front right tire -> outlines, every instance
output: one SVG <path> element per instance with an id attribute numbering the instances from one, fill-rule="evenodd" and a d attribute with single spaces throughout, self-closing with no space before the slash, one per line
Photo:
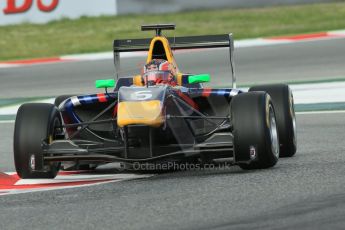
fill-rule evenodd
<path id="1" fill-rule="evenodd" d="M 280 157 L 291 157 L 295 155 L 297 149 L 297 145 L 296 122 L 296 118 L 295 114 L 294 105 L 293 95 L 291 90 L 289 86 L 285 84 L 272 84 L 268 85 L 260 85 L 252 87 L 249 90 L 250 92 L 255 91 L 264 91 L 270 95 L 275 109 L 276 116 L 280 142 Z"/>
<path id="2" fill-rule="evenodd" d="M 71 97 L 76 96 L 74 95 L 61 95 L 57 97 L 56 96 L 54 103 L 55 106 L 59 108 L 59 106 L 62 102 Z"/>
<path id="3" fill-rule="evenodd" d="M 262 169 L 272 167 L 277 163 L 279 156 L 279 140 L 275 116 L 274 107 L 270 96 L 264 92 L 251 92 L 240 94 L 232 98 L 231 105 L 231 123 L 233 127 L 233 141 L 235 162 L 243 169 L 249 170 L 252 169 Z"/>

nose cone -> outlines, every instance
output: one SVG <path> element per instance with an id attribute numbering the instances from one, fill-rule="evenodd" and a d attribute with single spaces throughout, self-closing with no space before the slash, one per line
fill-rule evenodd
<path id="1" fill-rule="evenodd" d="M 118 103 L 118 112 L 117 123 L 119 127 L 123 127 L 123 126 L 136 124 L 141 125 L 146 125 L 154 127 L 158 127 L 163 124 L 164 120 L 162 114 L 162 103 L 158 100 L 152 100 L 148 101 L 126 101 Z"/>

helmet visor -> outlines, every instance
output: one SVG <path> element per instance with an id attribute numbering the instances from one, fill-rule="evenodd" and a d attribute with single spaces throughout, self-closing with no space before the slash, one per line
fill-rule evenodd
<path id="1" fill-rule="evenodd" d="M 158 83 L 162 81 L 168 81 L 171 76 L 171 75 L 170 71 L 150 71 L 145 73 L 144 72 L 143 76 L 145 83 L 146 81 L 153 82 L 151 81 Z"/>

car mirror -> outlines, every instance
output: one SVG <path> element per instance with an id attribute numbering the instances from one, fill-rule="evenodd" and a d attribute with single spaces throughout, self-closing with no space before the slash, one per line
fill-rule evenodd
<path id="1" fill-rule="evenodd" d="M 201 83 L 210 82 L 210 75 L 208 74 L 199 74 L 197 75 L 192 75 L 188 76 L 188 83 L 190 84 Z"/>
<path id="2" fill-rule="evenodd" d="M 104 79 L 100 80 L 96 80 L 95 83 L 96 88 L 110 88 L 115 86 L 115 80 L 113 79 Z"/>

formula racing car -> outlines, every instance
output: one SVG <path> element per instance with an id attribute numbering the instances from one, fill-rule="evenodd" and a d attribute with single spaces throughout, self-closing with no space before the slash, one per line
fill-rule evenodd
<path id="1" fill-rule="evenodd" d="M 118 162 L 129 168 L 135 164 L 162 164 L 168 162 L 185 163 L 183 162 L 214 163 L 229 162 L 246 170 L 253 169 L 262 169 L 272 167 L 277 163 L 279 157 L 292 157 L 296 151 L 296 126 L 293 96 L 290 87 L 284 84 L 263 85 L 251 87 L 248 92 L 237 89 L 233 63 L 234 45 L 232 34 L 192 36 L 182 37 L 164 37 L 161 31 L 176 29 L 174 24 L 160 24 L 156 25 L 143 25 L 141 30 L 154 30 L 156 34 L 152 39 L 127 39 L 114 41 L 114 49 L 115 79 L 96 80 L 96 88 L 104 88 L 104 93 L 99 93 L 84 95 L 63 95 L 56 98 L 55 104 L 39 103 L 24 103 L 19 109 L 16 117 L 14 136 L 14 156 L 16 171 L 21 178 L 54 178 L 59 170 L 71 168 L 78 169 L 93 169 L 100 165 L 112 162 Z M 224 85 L 232 84 L 232 88 L 213 88 L 203 86 L 212 79 L 208 73 L 186 73 L 179 70 L 172 50 L 192 49 L 222 48 L 229 50 L 229 80 L 224 80 Z M 120 76 L 120 52 L 148 52 L 145 65 L 136 76 Z"/>

